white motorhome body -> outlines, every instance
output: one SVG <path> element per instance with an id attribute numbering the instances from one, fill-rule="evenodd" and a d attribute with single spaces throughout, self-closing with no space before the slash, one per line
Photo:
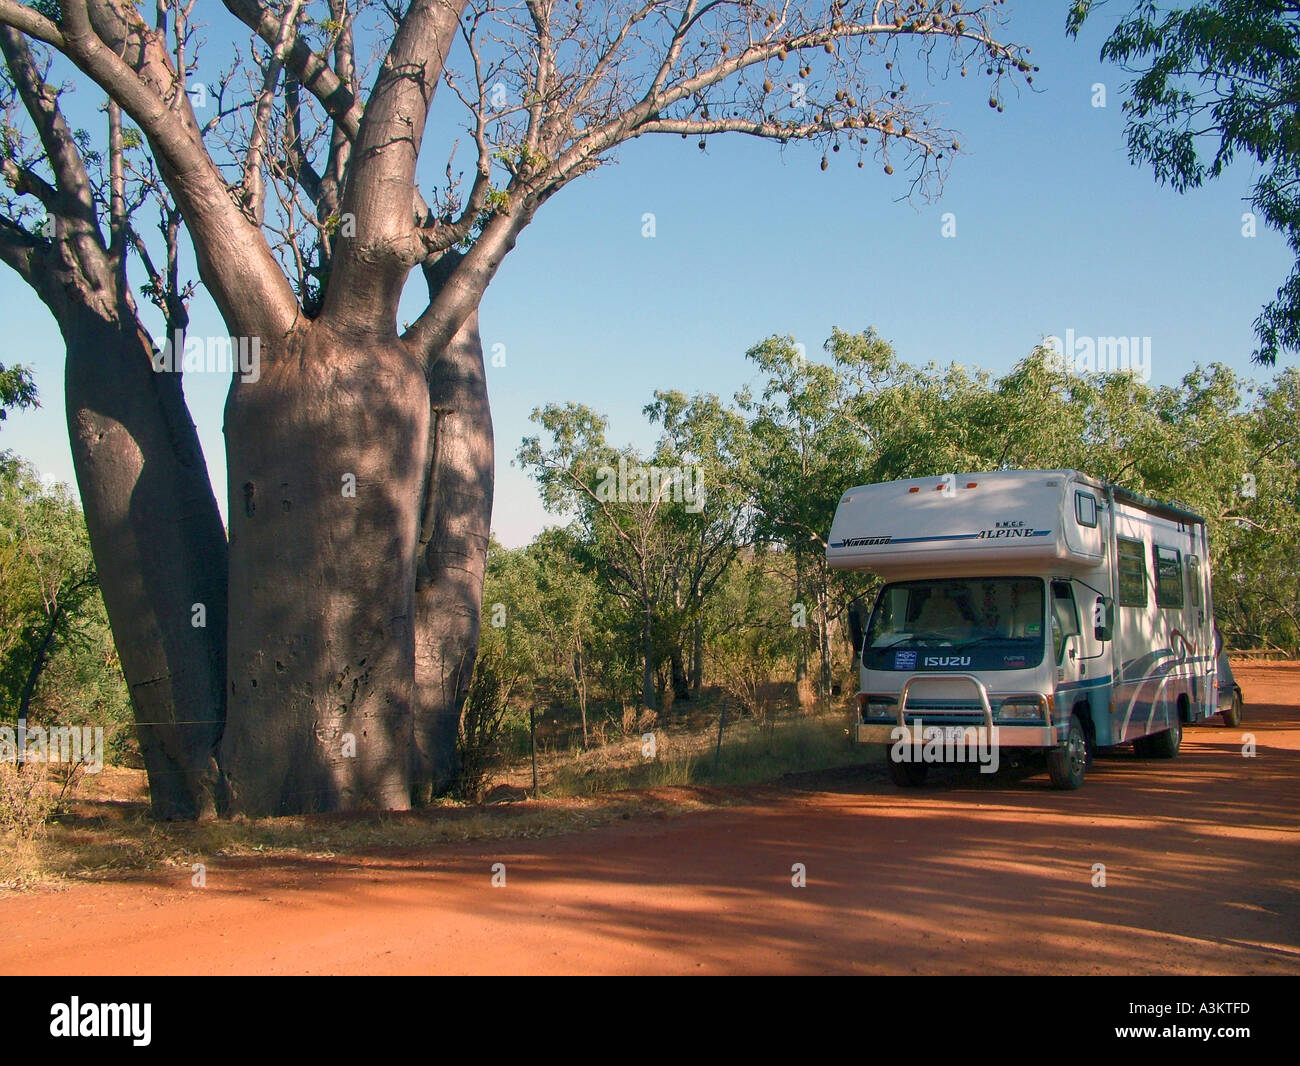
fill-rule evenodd
<path id="1" fill-rule="evenodd" d="M 849 489 L 839 502 L 828 541 L 827 559 L 832 568 L 873 572 L 885 580 L 863 635 L 858 742 L 896 746 L 900 728 L 928 725 L 987 731 L 981 742 L 1000 748 L 1047 749 L 1054 784 L 1078 788 L 1091 749 L 1131 742 L 1146 755 L 1175 755 L 1183 724 L 1215 714 L 1215 649 L 1205 521 L 1190 511 L 1153 501 L 1071 470 L 987 472 L 905 480 Z M 921 769 L 894 777 L 917 783 Z"/>

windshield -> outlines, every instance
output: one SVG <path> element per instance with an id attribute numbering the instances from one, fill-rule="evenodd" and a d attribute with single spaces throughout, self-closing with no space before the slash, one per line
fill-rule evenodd
<path id="1" fill-rule="evenodd" d="M 869 669 L 898 670 L 935 669 L 1015 669 L 1036 667 L 1042 660 L 1044 649 L 1044 596 L 1042 579 L 1002 577 L 913 581 L 886 585 L 877 599 L 864 640 L 863 663 Z"/>

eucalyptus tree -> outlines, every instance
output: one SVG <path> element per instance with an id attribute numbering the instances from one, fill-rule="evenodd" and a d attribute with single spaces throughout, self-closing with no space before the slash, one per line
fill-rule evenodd
<path id="1" fill-rule="evenodd" d="M 1295 106 L 1300 87 L 1300 11 L 1292 0 L 1204 0 L 1169 5 L 1151 0 L 1135 0 L 1112 27 L 1099 56 L 1135 75 L 1123 105 L 1128 152 L 1132 162 L 1149 165 L 1157 181 L 1182 192 L 1218 178 L 1237 158 L 1250 159 L 1254 168 L 1251 208 L 1284 237 L 1297 263 L 1255 321 L 1257 362 L 1273 365 L 1279 352 L 1300 350 L 1300 125 Z M 1106 0 L 1073 0 L 1067 16 L 1067 34 L 1075 36 Z M 1254 234 L 1254 215 L 1243 216 L 1243 233 Z"/>
<path id="2" fill-rule="evenodd" d="M 665 519 L 672 524 L 674 604 L 681 624 L 669 650 L 676 699 L 700 695 L 704 664 L 704 609 L 706 600 L 751 539 L 755 517 L 754 450 L 748 424 L 740 411 L 724 405 L 715 394 L 701 394 L 691 397 L 675 390 L 659 390 L 644 412 L 651 422 L 664 427 L 658 451 L 659 461 L 677 469 L 690 469 L 694 480 L 697 505 L 669 509 Z"/>
<path id="3" fill-rule="evenodd" d="M 794 579 L 786 622 L 812 638 L 819 667 L 817 685 L 822 700 L 830 699 L 833 677 L 830 631 L 838 611 L 831 603 L 832 576 L 825 559 L 826 540 L 837 502 L 846 488 L 871 479 L 867 472 L 876 430 L 853 417 L 850 402 L 859 395 L 860 377 L 835 353 L 830 363 L 811 360 L 791 337 L 773 336 L 750 348 L 747 354 L 764 376 L 758 396 L 745 389 L 736 397 L 749 419 L 754 451 L 755 535 L 762 542 L 780 545 L 791 560 Z M 809 640 L 800 640 L 796 664 L 796 682 L 808 676 Z M 888 346 L 873 334 L 867 335 L 868 346 L 876 359 L 892 357 Z"/>
<path id="4" fill-rule="evenodd" d="M 578 708 L 584 749 L 589 745 L 589 708 L 594 670 L 593 660 L 611 651 L 608 633 L 602 625 L 605 604 L 610 598 L 599 586 L 593 573 L 581 565 L 578 559 L 579 548 L 565 529 L 549 529 L 539 535 L 527 550 L 533 561 L 536 584 L 537 632 L 550 654 L 550 663 L 539 672 L 553 681 L 562 692 L 571 693 Z"/>
<path id="5" fill-rule="evenodd" d="M 29 370 L 21 364 L 9 366 L 0 363 L 0 423 L 6 419 L 9 410 L 15 408 L 20 410 L 39 405 L 37 390 Z"/>
<path id="6" fill-rule="evenodd" d="M 484 604 L 490 620 L 484 647 L 500 643 L 504 660 L 524 677 L 534 698 L 562 699 L 571 697 L 578 710 L 584 748 L 589 744 L 589 708 L 595 684 L 609 673 L 601 667 L 620 657 L 627 640 L 621 625 L 608 626 L 614 598 L 583 563 L 584 548 L 569 528 L 553 527 L 544 530 L 528 546 L 509 551 L 492 542 L 485 581 Z"/>
<path id="7" fill-rule="evenodd" d="M 66 486 L 44 487 L 29 464 L 16 462 L 0 473 L 0 606 L 0 715 L 15 719 L 29 719 L 34 697 L 49 665 L 65 650 L 82 641 L 86 627 L 94 625 L 94 602 L 98 594 L 97 576 L 80 511 Z"/>
<path id="8" fill-rule="evenodd" d="M 629 623 L 638 630 L 642 704 L 656 708 L 656 670 L 664 652 L 664 630 L 676 630 L 675 619 L 666 618 L 674 601 L 674 581 L 679 554 L 671 512 L 690 506 L 680 483 L 666 480 L 656 455 L 645 461 L 633 448 L 617 449 L 606 441 L 607 420 L 582 404 L 549 404 L 531 416 L 552 439 L 545 445 L 539 435 L 523 439 L 516 458 L 538 483 L 544 504 L 552 513 L 572 515 L 581 557 L 595 569 L 605 587 L 623 604 Z"/>
<path id="9" fill-rule="evenodd" d="M 569 183 L 612 159 L 619 145 L 650 133 L 699 139 L 736 132 L 780 143 L 812 141 L 827 168 L 836 152 L 908 171 L 914 189 L 933 188 L 957 151 L 956 139 L 909 84 L 957 69 L 987 76 L 992 107 L 1010 82 L 1032 71 L 1024 49 L 1002 41 L 1000 4 L 913 0 L 798 5 L 737 0 L 614 0 L 610 2 L 416 0 L 364 9 L 388 22 L 371 39 L 381 57 L 363 92 L 355 10 L 343 0 L 224 0 L 258 42 L 248 99 L 221 107 L 238 119 L 214 143 L 197 120 L 170 30 L 111 0 L 43 0 L 40 9 L 0 0 L 0 22 L 56 49 L 137 125 L 184 220 L 202 281 L 233 336 L 260 346 L 259 380 L 233 379 L 225 410 L 229 530 L 226 725 L 218 755 L 231 809 L 255 814 L 374 805 L 400 809 L 447 783 L 456 727 L 475 653 L 491 501 L 492 437 L 477 316 L 483 292 L 539 208 Z M 454 144 L 437 157 L 444 179 L 427 180 L 417 171 L 435 92 L 441 86 L 470 146 L 467 173 L 455 171 Z M 417 267 L 428 297 L 410 324 L 399 324 L 399 299 Z"/>

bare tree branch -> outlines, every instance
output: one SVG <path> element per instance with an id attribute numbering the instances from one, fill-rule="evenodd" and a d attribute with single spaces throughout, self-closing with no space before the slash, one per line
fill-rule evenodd
<path id="1" fill-rule="evenodd" d="M 297 303 L 256 227 L 244 217 L 202 143 L 194 116 L 161 42 L 132 7 L 116 8 L 104 0 L 62 0 L 61 51 L 108 92 L 111 98 L 138 123 L 148 138 L 194 234 L 201 274 L 229 323 L 246 323 L 251 333 L 283 336 L 298 317 Z M 14 24 L 8 9 L 0 6 L 0 22 Z M 225 253 L 236 247 L 242 250 L 236 257 Z"/>
<path id="2" fill-rule="evenodd" d="M 426 257 L 424 246 L 413 226 L 416 165 L 430 105 L 465 4 L 464 0 L 412 0 L 391 44 L 366 105 L 354 148 L 341 211 L 355 220 L 355 235 L 342 234 L 335 251 L 330 285 L 325 298 L 324 313 L 336 315 L 341 326 L 383 332 L 394 330 L 398 300 L 408 271 Z"/>

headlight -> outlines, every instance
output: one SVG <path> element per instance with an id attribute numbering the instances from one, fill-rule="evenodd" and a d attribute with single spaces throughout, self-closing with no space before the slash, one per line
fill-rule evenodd
<path id="1" fill-rule="evenodd" d="M 896 717 L 897 705 L 895 701 L 884 699 L 869 699 L 866 704 L 866 717 L 876 719 L 884 718 L 891 719 Z"/>
<path id="2" fill-rule="evenodd" d="M 1043 716 L 1041 702 L 1037 700 L 1009 700 L 1003 702 L 998 712 L 998 718 L 1002 720 L 1023 721 L 1033 721 L 1038 722 L 1043 720 Z"/>

